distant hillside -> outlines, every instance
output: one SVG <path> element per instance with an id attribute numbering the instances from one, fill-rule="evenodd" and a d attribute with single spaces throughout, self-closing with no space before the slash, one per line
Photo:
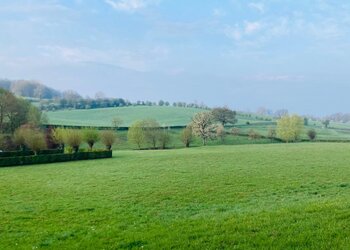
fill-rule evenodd
<path id="1" fill-rule="evenodd" d="M 29 97 L 29 98 L 50 99 L 59 98 L 63 95 L 62 94 L 61 92 L 54 89 L 46 86 L 36 81 L 22 80 L 14 80 L 0 79 L 0 87 L 12 92 L 13 93 L 18 96 Z"/>

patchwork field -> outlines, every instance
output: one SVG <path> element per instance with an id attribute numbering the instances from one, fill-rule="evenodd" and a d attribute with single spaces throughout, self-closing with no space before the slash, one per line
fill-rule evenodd
<path id="1" fill-rule="evenodd" d="M 350 144 L 305 143 L 299 144 L 242 145 L 238 146 L 218 146 L 162 151 L 114 151 L 114 159 L 23 167 L 5 168 L 0 169 L 0 249 L 38 249 L 43 248 L 60 249 L 223 249 L 277 248 L 282 249 L 348 249 L 350 242 L 350 172 L 349 164 Z"/>

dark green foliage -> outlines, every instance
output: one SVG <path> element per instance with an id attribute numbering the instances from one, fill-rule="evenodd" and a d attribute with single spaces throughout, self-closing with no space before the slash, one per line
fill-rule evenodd
<path id="1" fill-rule="evenodd" d="M 96 152 L 80 152 L 72 154 L 47 154 L 27 156 L 8 157 L 0 158 L 0 167 L 11 166 L 29 165 L 38 164 L 50 163 L 61 162 L 73 161 L 82 160 L 87 160 L 107 158 L 112 158 L 112 151 L 98 151 Z"/>
<path id="2" fill-rule="evenodd" d="M 12 157 L 29 156 L 34 155 L 34 152 L 29 150 L 25 151 L 16 151 L 0 152 L 0 158 L 8 157 Z M 38 151 L 38 155 L 44 155 L 55 154 L 59 154 L 63 153 L 63 150 L 61 149 L 51 149 L 47 150 L 42 150 Z"/>
<path id="3" fill-rule="evenodd" d="M 226 107 L 221 107 L 223 108 L 214 108 L 212 111 L 212 113 L 214 120 L 222 124 L 222 126 L 225 126 L 227 124 L 235 124 L 237 121 L 236 116 L 236 112 Z"/>
<path id="4" fill-rule="evenodd" d="M 317 133 L 314 129 L 310 129 L 307 133 L 308 136 L 311 141 L 314 141 L 316 139 Z"/>

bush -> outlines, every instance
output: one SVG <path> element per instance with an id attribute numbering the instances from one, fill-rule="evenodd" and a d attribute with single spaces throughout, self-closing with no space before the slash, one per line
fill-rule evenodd
<path id="1" fill-rule="evenodd" d="M 66 130 L 62 128 L 55 128 L 52 132 L 52 136 L 55 143 L 57 143 L 60 147 L 60 148 L 64 150 L 65 138 Z"/>
<path id="2" fill-rule="evenodd" d="M 143 120 L 142 123 L 142 130 L 144 134 L 145 141 L 154 149 L 158 148 L 157 147 L 157 143 L 159 140 L 161 134 L 161 130 L 160 125 L 156 120 L 152 119 L 147 119 L 149 120 Z"/>
<path id="3" fill-rule="evenodd" d="M 216 136 L 221 139 L 222 143 L 224 141 L 226 136 L 226 132 L 224 126 L 220 124 L 216 129 Z"/>
<path id="4" fill-rule="evenodd" d="M 261 138 L 261 135 L 257 132 L 255 130 L 251 129 L 250 131 L 249 129 L 248 136 L 250 140 L 256 140 Z"/>
<path id="5" fill-rule="evenodd" d="M 44 133 L 38 130 L 28 130 L 27 133 L 24 134 L 24 142 L 27 147 L 33 151 L 35 155 L 37 155 L 39 151 L 47 148 L 45 137 Z"/>
<path id="6" fill-rule="evenodd" d="M 268 129 L 267 138 L 271 139 L 272 141 L 276 136 L 276 131 L 273 127 L 269 127 Z"/>
<path id="7" fill-rule="evenodd" d="M 232 128 L 231 133 L 232 135 L 237 136 L 240 134 L 240 129 L 238 128 Z"/>
<path id="8" fill-rule="evenodd" d="M 310 129 L 307 133 L 308 136 L 311 141 L 314 141 L 316 139 L 317 135 L 316 131 L 314 129 Z"/>
<path id="9" fill-rule="evenodd" d="M 117 137 L 115 132 L 111 130 L 104 130 L 106 131 L 102 131 L 100 135 L 102 143 L 105 145 L 107 150 L 112 150 L 112 146 L 116 141 Z"/>
<path id="10" fill-rule="evenodd" d="M 100 140 L 100 136 L 98 131 L 97 130 L 92 128 L 87 128 L 89 129 L 84 129 L 83 132 L 82 131 L 84 141 L 88 144 L 90 151 L 92 151 L 94 144 Z"/>
<path id="11" fill-rule="evenodd" d="M 145 138 L 143 130 L 143 126 L 142 121 L 137 121 L 130 126 L 127 137 L 128 137 L 128 141 L 132 143 L 137 145 L 138 149 L 141 149 L 141 147 L 145 140 Z"/>
<path id="12" fill-rule="evenodd" d="M 185 146 L 186 147 L 188 148 L 193 141 L 193 135 L 192 128 L 189 124 L 185 129 L 182 130 L 181 135 L 181 140 Z"/>
<path id="13" fill-rule="evenodd" d="M 64 142 L 69 146 L 70 146 L 74 153 L 77 153 L 82 142 L 82 135 L 80 130 L 74 129 L 67 129 L 69 130 L 65 130 L 64 137 Z"/>
<path id="14" fill-rule="evenodd" d="M 17 129 L 16 129 L 13 135 L 13 140 L 14 144 L 22 150 L 25 150 L 26 146 L 25 141 L 25 137 L 26 137 L 29 132 L 30 134 L 30 129 L 26 127 L 21 127 Z"/>

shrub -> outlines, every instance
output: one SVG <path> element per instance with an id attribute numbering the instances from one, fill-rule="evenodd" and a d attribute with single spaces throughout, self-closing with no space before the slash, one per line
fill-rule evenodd
<path id="1" fill-rule="evenodd" d="M 237 136 L 240 134 L 240 129 L 238 128 L 232 128 L 231 133 L 232 135 Z"/>
<path id="2" fill-rule="evenodd" d="M 82 134 L 83 136 L 84 141 L 88 144 L 90 151 L 92 151 L 94 144 L 99 141 L 100 137 L 99 133 L 96 129 L 90 128 L 86 129 L 84 129 Z"/>
<path id="3" fill-rule="evenodd" d="M 82 135 L 80 130 L 74 129 L 69 129 L 65 131 L 64 136 L 64 140 L 65 144 L 69 145 L 72 149 L 74 153 L 77 153 L 82 142 Z"/>
<path id="4" fill-rule="evenodd" d="M 226 132 L 224 126 L 220 124 L 221 125 L 217 126 L 216 131 L 216 136 L 221 139 L 222 143 L 224 141 L 226 136 Z"/>
<path id="5" fill-rule="evenodd" d="M 171 141 L 171 137 L 168 131 L 164 129 L 161 133 L 160 131 L 159 137 L 159 141 L 161 149 L 165 149 L 170 143 Z"/>
<path id="6" fill-rule="evenodd" d="M 106 131 L 102 131 L 100 135 L 102 143 L 105 145 L 107 150 L 112 150 L 112 146 L 116 141 L 117 137 L 115 132 L 111 130 L 104 130 Z"/>
<path id="7" fill-rule="evenodd" d="M 58 144 L 60 147 L 60 148 L 64 150 L 65 138 L 66 130 L 62 128 L 55 128 L 52 132 L 52 137 L 54 142 Z"/>
<path id="8" fill-rule="evenodd" d="M 26 146 L 25 139 L 27 136 L 27 134 L 31 132 L 31 129 L 23 126 L 17 129 L 16 129 L 13 135 L 13 140 L 14 144 L 22 150 L 25 150 Z"/>
<path id="9" fill-rule="evenodd" d="M 268 128 L 267 138 L 271 139 L 272 141 L 276 136 L 276 132 L 275 128 L 271 127 Z"/>
<path id="10" fill-rule="evenodd" d="M 141 149 L 141 147 L 145 140 L 145 136 L 144 135 L 142 121 L 137 121 L 130 126 L 127 137 L 128 137 L 128 141 L 134 144 L 136 144 L 139 149 Z"/>
<path id="11" fill-rule="evenodd" d="M 182 130 L 181 135 L 181 140 L 185 146 L 186 147 L 188 148 L 193 141 L 193 135 L 192 128 L 189 124 L 185 129 Z"/>
<path id="12" fill-rule="evenodd" d="M 308 130 L 307 134 L 310 140 L 313 141 L 316 139 L 317 135 L 316 131 L 313 129 L 309 129 L 311 130 Z"/>
<path id="13" fill-rule="evenodd" d="M 143 120 L 142 123 L 142 130 L 144 134 L 145 141 L 154 149 L 158 148 L 157 147 L 157 143 L 159 140 L 161 134 L 161 130 L 160 125 L 156 120 L 152 119 L 147 119 L 149 120 Z"/>
<path id="14" fill-rule="evenodd" d="M 24 141 L 25 145 L 33 151 L 36 156 L 40 150 L 43 150 L 47 148 L 45 137 L 44 133 L 38 130 L 28 130 L 28 133 L 25 133 L 24 136 Z"/>
<path id="15" fill-rule="evenodd" d="M 250 131 L 249 129 L 248 136 L 250 140 L 253 140 L 260 139 L 261 135 L 257 132 L 255 130 L 251 129 Z"/>

